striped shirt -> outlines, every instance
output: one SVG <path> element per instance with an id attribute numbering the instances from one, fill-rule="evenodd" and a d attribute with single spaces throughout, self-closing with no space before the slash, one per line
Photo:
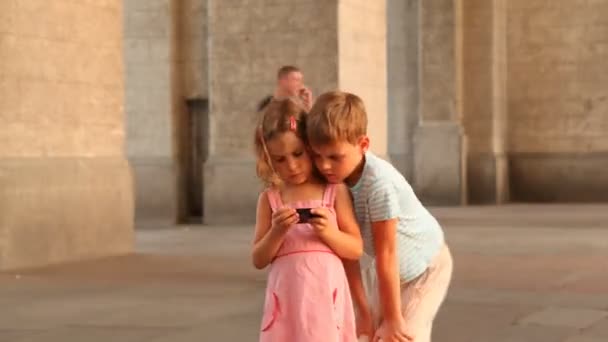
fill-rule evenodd
<path id="1" fill-rule="evenodd" d="M 375 222 L 398 218 L 396 245 L 400 278 L 404 282 L 411 281 L 423 273 L 440 250 L 444 242 L 444 234 L 439 224 L 436 220 L 419 201 L 408 182 L 390 163 L 378 157 L 371 152 L 367 152 L 365 156 L 365 164 L 361 177 L 355 185 L 350 189 L 353 196 L 356 216 L 361 229 L 366 254 L 375 257 L 371 224 Z"/>

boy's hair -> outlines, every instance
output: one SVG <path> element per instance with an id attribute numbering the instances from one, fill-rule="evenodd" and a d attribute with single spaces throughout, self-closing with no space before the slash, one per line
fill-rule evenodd
<path id="1" fill-rule="evenodd" d="M 367 134 L 367 115 L 363 101 L 356 95 L 350 93 L 339 91 L 331 91 L 320 95 L 315 102 L 308 116 L 307 125 L 307 138 L 311 145 L 323 145 L 339 141 L 346 141 L 352 144 L 356 144 L 359 138 Z"/>
<path id="2" fill-rule="evenodd" d="M 292 130 L 306 145 L 306 128 L 307 114 L 303 108 L 290 99 L 277 100 L 272 99 L 261 113 L 254 135 L 254 143 L 257 160 L 256 165 L 257 176 L 263 181 L 266 186 L 275 186 L 281 184 L 281 181 L 273 168 L 267 148 L 266 143 L 278 135 Z"/>
<path id="3" fill-rule="evenodd" d="M 277 79 L 281 79 L 286 76 L 290 73 L 295 72 L 301 72 L 301 71 L 298 67 L 291 65 L 285 65 L 280 68 L 277 73 Z"/>

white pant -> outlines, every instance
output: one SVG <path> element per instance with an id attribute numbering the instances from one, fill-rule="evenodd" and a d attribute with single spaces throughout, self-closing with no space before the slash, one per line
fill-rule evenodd
<path id="1" fill-rule="evenodd" d="M 401 294 L 402 314 L 408 330 L 408 334 L 414 338 L 413 342 L 430 342 L 433 321 L 446 295 L 451 279 L 453 266 L 452 257 L 448 248 L 445 244 L 425 272 L 410 282 L 401 284 Z M 380 303 L 380 298 L 378 292 L 377 275 L 374 261 L 361 260 L 362 278 L 364 287 L 376 326 L 382 322 Z"/>

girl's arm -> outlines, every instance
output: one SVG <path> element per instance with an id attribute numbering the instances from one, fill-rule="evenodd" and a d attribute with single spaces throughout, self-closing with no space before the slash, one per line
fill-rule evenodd
<path id="1" fill-rule="evenodd" d="M 328 212 L 326 208 L 315 208 L 310 212 L 321 216 L 310 219 L 310 222 L 316 230 L 322 240 L 340 257 L 344 259 L 354 260 L 358 260 L 361 256 L 363 252 L 363 244 L 359 228 L 354 213 L 352 202 L 348 188 L 343 183 L 335 186 L 336 196 L 334 205 L 336 213 L 338 227 L 329 227 Z"/>
<path id="2" fill-rule="evenodd" d="M 359 313 L 369 313 L 370 309 L 364 289 L 362 279 L 360 264 L 358 260 L 343 260 L 343 262 L 351 293 L 352 298 L 356 308 Z"/>
<path id="3" fill-rule="evenodd" d="M 375 328 L 372 315 L 370 305 L 368 302 L 363 285 L 359 260 L 343 260 L 343 263 L 353 302 L 357 320 L 356 324 L 357 336 L 366 335 L 371 339 L 374 335 Z"/>
<path id="4" fill-rule="evenodd" d="M 353 301 L 360 315 L 365 315 L 370 313 L 370 309 L 368 304 L 363 285 L 359 260 L 357 259 L 353 260 L 343 259 L 343 262 Z M 336 187 L 336 196 L 335 205 L 338 221 L 338 225 L 342 231 L 342 227 L 347 227 L 346 229 L 353 229 L 352 226 L 356 230 L 355 237 L 359 239 L 361 244 L 361 250 L 363 245 L 362 239 L 360 233 L 360 229 L 354 215 L 354 209 L 352 203 L 352 198 L 346 186 L 342 184 Z"/>
<path id="5" fill-rule="evenodd" d="M 288 208 L 284 208 L 278 209 L 273 215 L 266 192 L 264 192 L 259 195 L 256 214 L 255 234 L 252 253 L 252 258 L 254 266 L 258 269 L 262 269 L 272 262 L 283 242 L 285 234 L 288 228 L 297 221 L 296 213 L 294 209 Z"/>

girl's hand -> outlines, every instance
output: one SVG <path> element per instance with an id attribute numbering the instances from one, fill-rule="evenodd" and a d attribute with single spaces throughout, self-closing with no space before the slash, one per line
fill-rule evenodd
<path id="1" fill-rule="evenodd" d="M 356 319 L 356 333 L 357 337 L 367 336 L 370 342 L 375 333 L 374 328 L 373 320 L 371 312 L 368 310 L 361 312 L 357 312 Z"/>
<path id="2" fill-rule="evenodd" d="M 272 213 L 271 221 L 272 223 L 272 230 L 284 234 L 290 227 L 298 222 L 299 218 L 295 209 L 287 207 L 282 207 Z"/>
<path id="3" fill-rule="evenodd" d="M 328 232 L 329 229 L 331 229 L 332 224 L 330 221 L 331 214 L 328 208 L 321 207 L 311 209 L 311 214 L 314 215 L 309 221 L 312 226 L 317 234 L 322 235 Z"/>
<path id="4" fill-rule="evenodd" d="M 413 337 L 407 334 L 405 327 L 405 323 L 402 317 L 398 321 L 388 321 L 384 320 L 376 331 L 372 342 L 409 342 L 413 341 Z"/>

